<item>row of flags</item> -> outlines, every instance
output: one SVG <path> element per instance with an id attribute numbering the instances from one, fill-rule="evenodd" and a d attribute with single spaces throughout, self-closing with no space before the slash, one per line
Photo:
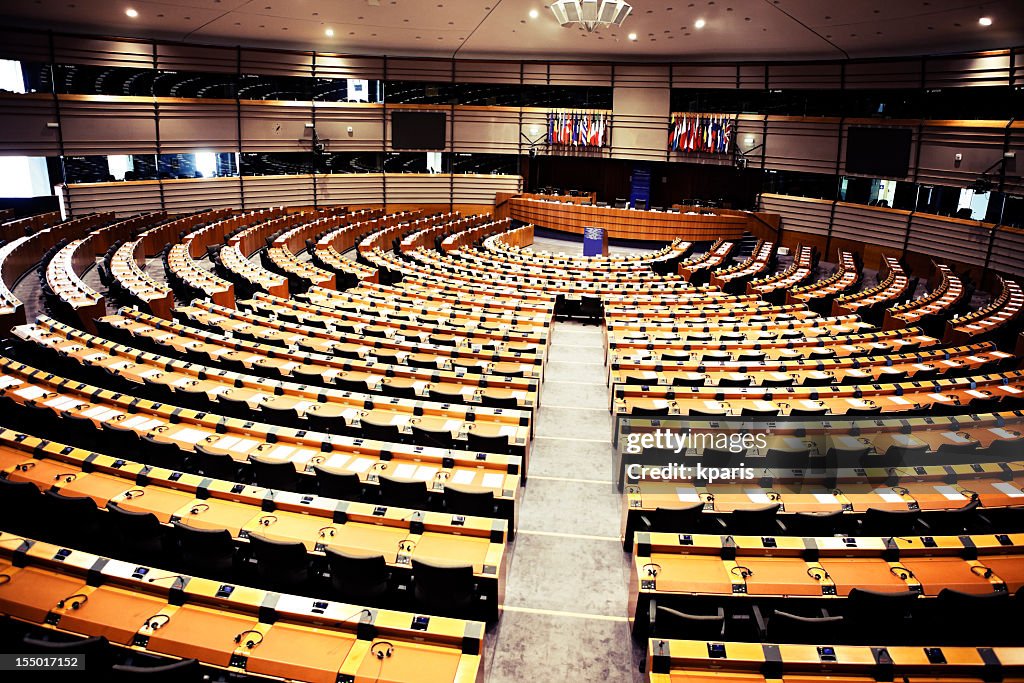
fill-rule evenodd
<path id="1" fill-rule="evenodd" d="M 710 153 L 728 153 L 730 145 L 733 134 L 733 120 L 724 114 L 688 113 L 673 113 L 669 128 L 669 150 L 674 151 L 694 151 Z"/>
<path id="2" fill-rule="evenodd" d="M 581 112 L 552 112 L 547 114 L 547 144 L 580 147 L 604 147 L 608 142 L 611 122 L 609 114 Z"/>

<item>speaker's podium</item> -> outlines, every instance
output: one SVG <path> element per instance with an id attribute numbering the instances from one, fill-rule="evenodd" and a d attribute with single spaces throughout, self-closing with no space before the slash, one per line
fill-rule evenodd
<path id="1" fill-rule="evenodd" d="M 597 227 L 583 227 L 583 256 L 608 256 L 608 235 L 606 229 Z"/>

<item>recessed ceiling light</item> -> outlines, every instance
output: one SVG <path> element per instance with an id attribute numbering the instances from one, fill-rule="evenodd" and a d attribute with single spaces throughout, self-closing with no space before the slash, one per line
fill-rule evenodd
<path id="1" fill-rule="evenodd" d="M 695 21 L 694 26 L 698 29 L 702 29 L 706 24 L 705 20 L 702 18 L 700 18 Z"/>
<path id="2" fill-rule="evenodd" d="M 335 33 L 333 29 L 328 27 L 325 31 L 325 35 L 328 37 L 333 37 Z"/>
<path id="3" fill-rule="evenodd" d="M 136 18 L 138 15 L 138 11 L 133 8 L 128 8 L 125 12 L 126 15 L 131 18 Z"/>
<path id="4" fill-rule="evenodd" d="M 637 39 L 637 34 L 635 33 L 629 33 L 628 35 L 628 39 L 632 41 L 636 41 Z"/>
<path id="5" fill-rule="evenodd" d="M 993 24 L 991 17 L 981 17 L 978 21 L 980 25 L 985 26 L 989 26 Z"/>
<path id="6" fill-rule="evenodd" d="M 539 13 L 537 9 L 531 9 L 529 12 L 529 16 L 531 19 L 535 19 L 539 17 Z"/>

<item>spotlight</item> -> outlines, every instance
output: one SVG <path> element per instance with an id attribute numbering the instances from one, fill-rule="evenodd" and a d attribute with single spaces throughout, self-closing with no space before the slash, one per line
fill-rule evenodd
<path id="1" fill-rule="evenodd" d="M 333 37 L 335 32 L 332 28 L 327 28 L 325 31 L 325 35 L 328 37 Z"/>
<path id="2" fill-rule="evenodd" d="M 531 9 L 529 12 L 529 16 L 531 19 L 535 19 L 539 17 L 539 13 L 537 9 Z"/>
<path id="3" fill-rule="evenodd" d="M 637 39 L 637 34 L 635 33 L 629 33 L 627 38 L 631 41 L 636 41 Z"/>
<path id="4" fill-rule="evenodd" d="M 695 21 L 694 25 L 696 29 L 702 29 L 706 24 L 705 20 L 702 18 L 700 18 Z"/>
<path id="5" fill-rule="evenodd" d="M 126 15 L 131 18 L 136 18 L 138 15 L 138 11 L 133 8 L 128 8 L 125 12 Z"/>
<path id="6" fill-rule="evenodd" d="M 983 26 L 987 27 L 992 25 L 993 21 L 992 21 L 991 17 L 986 16 L 979 18 L 978 23 Z"/>

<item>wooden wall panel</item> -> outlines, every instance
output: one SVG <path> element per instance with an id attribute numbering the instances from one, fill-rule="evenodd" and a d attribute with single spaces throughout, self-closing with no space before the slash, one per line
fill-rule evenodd
<path id="1" fill-rule="evenodd" d="M 424 58 L 389 58 L 386 63 L 386 74 L 387 80 L 396 80 L 434 82 L 453 82 L 453 65 L 451 60 Z"/>
<path id="2" fill-rule="evenodd" d="M 384 108 L 378 104 L 354 103 L 319 103 L 314 103 L 316 128 L 319 137 L 326 145 L 326 149 L 330 152 L 359 151 L 378 151 L 383 148 L 384 140 L 383 124 Z M 352 134 L 348 133 L 347 128 L 352 127 Z"/>
<path id="3" fill-rule="evenodd" d="M 456 204 L 483 205 L 493 208 L 495 201 L 495 197 L 498 192 L 522 192 L 522 177 L 517 175 L 460 175 L 453 176 L 452 202 Z"/>
<path id="4" fill-rule="evenodd" d="M 314 204 L 313 184 L 312 175 L 280 175 L 276 176 L 246 176 L 243 180 L 245 209 L 264 208 L 275 206 L 310 206 Z"/>
<path id="5" fill-rule="evenodd" d="M 236 73 L 238 66 L 238 52 L 236 48 L 170 44 L 162 44 L 157 44 L 156 55 L 156 66 L 159 70 L 229 73 Z"/>
<path id="6" fill-rule="evenodd" d="M 922 81 L 922 65 L 920 60 L 913 59 L 899 60 L 852 62 L 848 63 L 845 68 L 845 84 L 848 89 L 909 89 L 921 87 Z"/>
<path id="7" fill-rule="evenodd" d="M 240 106 L 244 152 L 267 152 L 310 151 L 309 143 L 312 131 L 306 128 L 304 124 L 312 122 L 312 112 L 309 102 L 261 102 L 243 101 Z"/>
<path id="8" fill-rule="evenodd" d="M 831 174 L 835 172 L 839 140 L 839 120 L 792 117 L 769 117 L 765 151 L 765 167 L 783 170 Z"/>
<path id="9" fill-rule="evenodd" d="M 221 178 L 161 180 L 164 196 L 164 206 L 169 213 L 185 213 L 198 211 L 203 209 L 224 207 L 241 208 L 241 180 L 237 177 Z"/>
<path id="10" fill-rule="evenodd" d="M 648 85 L 659 78 L 667 84 L 667 67 L 656 69 L 649 66 L 644 68 L 623 69 L 622 79 L 627 85 L 620 85 L 620 72 L 616 70 L 616 86 L 613 92 L 613 122 L 611 142 L 612 157 L 643 160 L 664 160 L 667 152 L 667 124 L 670 107 L 670 88 L 664 86 Z"/>
<path id="11" fill-rule="evenodd" d="M 43 94 L 0 94 L 0 155 L 53 156 L 59 155 L 59 131 L 55 128 L 48 128 L 47 123 L 57 123 L 56 110 L 51 96 Z"/>
<path id="12" fill-rule="evenodd" d="M 769 87 L 773 89 L 839 89 L 842 85 L 841 67 L 838 63 L 824 64 L 773 64 L 769 66 L 768 73 Z"/>
<path id="13" fill-rule="evenodd" d="M 451 146 L 457 152 L 499 153 L 504 154 L 518 154 L 520 142 L 520 117 L 518 109 L 485 107 L 463 107 L 454 111 L 454 135 Z M 545 123 L 540 125 L 538 135 L 542 135 L 546 130 L 546 118 Z"/>
<path id="14" fill-rule="evenodd" d="M 613 69 L 611 65 L 607 64 L 580 62 L 572 63 L 551 63 L 550 72 L 550 85 L 604 87 L 613 86 Z M 617 67 L 614 75 L 615 85 L 619 84 L 620 73 Z"/>
<path id="15" fill-rule="evenodd" d="M 161 210 L 160 182 L 156 181 L 136 181 L 132 182 L 100 183 L 69 185 L 63 187 L 65 201 L 70 217 L 80 217 L 90 213 L 111 211 L 120 216 Z"/>
<path id="16" fill-rule="evenodd" d="M 318 204 L 327 206 L 336 205 L 352 206 L 362 204 L 384 204 L 384 176 L 380 174 L 331 174 L 331 175 L 317 175 L 317 190 Z"/>
<path id="17" fill-rule="evenodd" d="M 83 36 L 55 35 L 53 41 L 55 64 L 69 64 L 135 68 L 154 68 L 154 49 L 152 43 L 140 40 L 92 38 Z"/>
<path id="18" fill-rule="evenodd" d="M 160 99 L 158 103 L 160 150 L 163 154 L 203 151 L 234 152 L 238 150 L 238 132 L 237 109 L 235 101 L 215 100 L 182 100 Z"/>
<path id="19" fill-rule="evenodd" d="M 520 65 L 514 62 L 502 61 L 468 60 L 458 60 L 456 64 L 456 74 L 455 79 L 457 83 L 495 83 L 516 84 L 520 83 Z"/>
<path id="20" fill-rule="evenodd" d="M 825 200 L 770 194 L 763 194 L 760 201 L 760 210 L 779 214 L 781 218 L 781 227 L 784 232 L 795 232 L 816 235 L 824 235 L 828 234 L 832 202 Z"/>
<path id="21" fill-rule="evenodd" d="M 156 137 L 155 106 L 152 98 L 134 97 L 84 96 L 66 95 L 60 98 L 61 124 L 65 153 L 71 155 L 156 154 Z"/>
<path id="22" fill-rule="evenodd" d="M 996 232 L 992 249 L 990 267 L 1001 272 L 1018 277 L 1024 277 L 1024 230 L 1009 228 L 1002 228 Z"/>
<path id="23" fill-rule="evenodd" d="M 920 143 L 921 147 L 917 179 L 921 183 L 933 183 L 945 185 L 967 185 L 977 179 L 980 174 L 1002 158 L 1005 135 L 1005 122 L 972 122 L 968 125 L 955 125 L 959 122 L 944 122 L 934 121 L 923 127 Z M 962 161 L 955 161 L 955 154 L 962 154 Z"/>
<path id="24" fill-rule="evenodd" d="M 690 64 L 688 65 L 672 65 L 671 70 L 671 85 L 675 88 L 706 89 L 735 89 L 737 85 L 737 67 L 733 65 L 708 65 Z"/>
<path id="25" fill-rule="evenodd" d="M 252 74 L 307 77 L 312 76 L 313 66 L 313 52 L 295 52 L 279 50 L 247 49 L 242 49 L 240 55 L 240 74 Z"/>
<path id="26" fill-rule="evenodd" d="M 451 200 L 451 176 L 444 174 L 389 174 L 386 179 L 386 199 L 388 204 L 449 204 Z"/>
<path id="27" fill-rule="evenodd" d="M 922 214 L 915 214 L 911 223 L 909 240 L 907 246 L 908 250 L 930 255 L 940 260 L 949 260 L 964 264 L 977 265 L 984 265 L 988 248 L 992 225 L 974 221 L 968 221 Z"/>
<path id="28" fill-rule="evenodd" d="M 906 240 L 909 212 L 893 209 L 878 209 L 864 205 L 836 202 L 832 225 L 832 237 L 873 244 L 888 249 L 901 251 Z"/>
<path id="29" fill-rule="evenodd" d="M 940 88 L 974 86 L 1009 86 L 1011 63 L 1009 50 L 1001 50 L 979 55 L 966 56 L 960 55 L 927 58 L 924 62 L 925 88 Z"/>
<path id="30" fill-rule="evenodd" d="M 355 79 L 378 80 L 383 78 L 385 60 L 381 57 L 372 57 L 317 53 L 315 60 L 315 75 L 320 78 L 341 79 Z"/>

